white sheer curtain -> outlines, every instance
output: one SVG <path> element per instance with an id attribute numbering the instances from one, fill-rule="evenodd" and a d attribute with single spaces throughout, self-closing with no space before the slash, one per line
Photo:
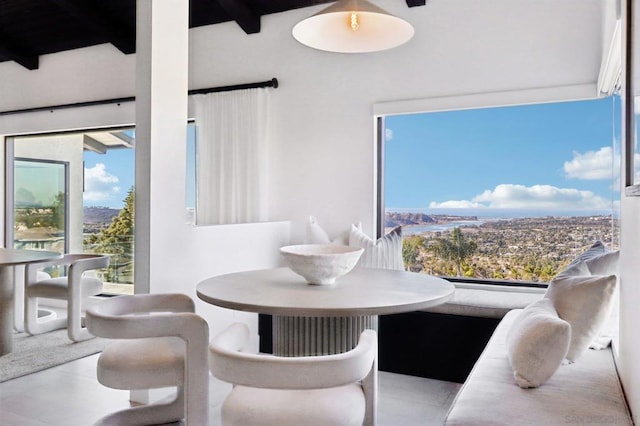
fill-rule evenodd
<path id="1" fill-rule="evenodd" d="M 197 128 L 197 160 L 196 165 L 197 185 L 196 224 L 203 225 L 241 223 L 265 221 L 266 212 L 265 187 L 266 179 L 266 156 L 269 133 L 269 89 L 259 88 L 193 96 L 195 117 Z"/>

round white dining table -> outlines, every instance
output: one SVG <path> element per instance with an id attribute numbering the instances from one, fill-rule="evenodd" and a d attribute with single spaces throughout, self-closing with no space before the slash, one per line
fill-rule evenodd
<path id="1" fill-rule="evenodd" d="M 213 277 L 200 282 L 197 287 L 197 296 L 207 303 L 231 309 L 273 315 L 274 354 L 283 356 L 320 355 L 344 352 L 356 346 L 360 333 L 366 328 L 377 329 L 377 316 L 381 315 L 413 311 L 430 307 L 446 302 L 454 293 L 454 286 L 446 280 L 425 274 L 385 269 L 357 268 L 337 279 L 334 285 L 312 285 L 287 267 L 234 273 Z"/>
<path id="2" fill-rule="evenodd" d="M 44 262 L 62 257 L 61 253 L 35 250 L 24 250 L 5 248 L 0 248 L 0 356 L 10 353 L 13 348 L 13 318 L 14 300 L 13 296 L 14 288 L 14 283 L 13 272 L 14 266 L 32 263 Z"/>

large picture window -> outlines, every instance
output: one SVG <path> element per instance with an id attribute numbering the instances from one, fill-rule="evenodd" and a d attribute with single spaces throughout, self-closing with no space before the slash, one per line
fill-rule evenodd
<path id="1" fill-rule="evenodd" d="M 403 253 L 406 269 L 437 275 L 479 279 L 547 282 L 577 254 L 599 239 L 612 248 L 618 247 L 618 217 L 620 193 L 620 100 L 618 95 L 595 100 L 383 116 L 379 127 L 381 148 L 380 177 L 380 196 L 383 201 L 379 228 L 387 232 L 397 226 L 403 226 Z"/>

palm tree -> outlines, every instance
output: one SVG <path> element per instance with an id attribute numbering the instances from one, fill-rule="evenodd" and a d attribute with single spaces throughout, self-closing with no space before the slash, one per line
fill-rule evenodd
<path id="1" fill-rule="evenodd" d="M 477 242 L 467 240 L 459 227 L 454 227 L 449 238 L 436 238 L 434 243 L 431 248 L 435 255 L 443 260 L 453 262 L 456 266 L 458 276 L 462 276 L 462 266 L 463 262 L 477 251 Z"/>

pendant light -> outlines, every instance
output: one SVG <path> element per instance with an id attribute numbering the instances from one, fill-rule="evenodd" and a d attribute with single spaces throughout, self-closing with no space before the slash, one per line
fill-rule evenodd
<path id="1" fill-rule="evenodd" d="M 365 0 L 340 0 L 329 7 L 302 21 L 295 25 L 292 31 L 293 37 L 301 43 L 313 48 L 330 52 L 359 53 L 379 51 L 389 49 L 400 45 L 411 39 L 414 34 L 414 30 L 411 24 L 386 12 L 382 9 Z"/>

